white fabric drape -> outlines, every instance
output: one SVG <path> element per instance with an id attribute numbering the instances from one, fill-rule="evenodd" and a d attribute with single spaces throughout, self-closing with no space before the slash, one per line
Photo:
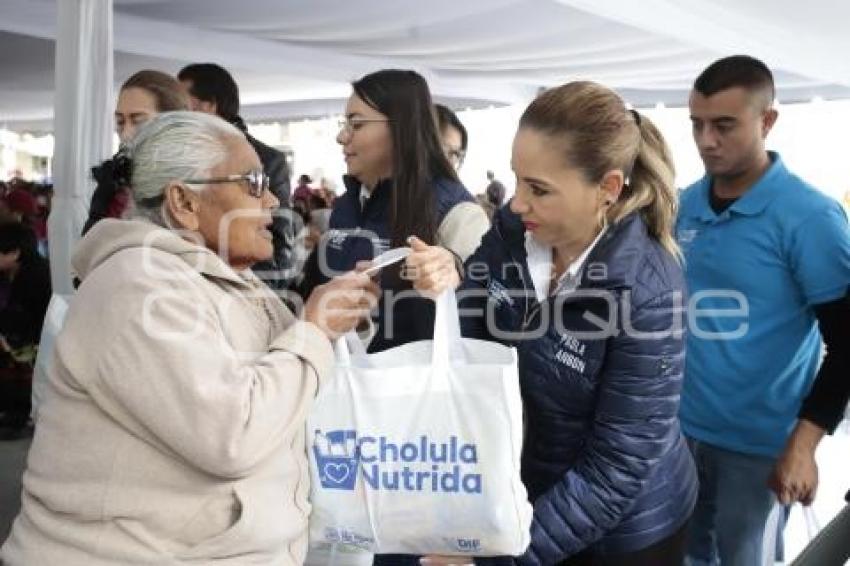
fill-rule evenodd
<path id="1" fill-rule="evenodd" d="M 48 223 L 53 293 L 70 294 L 73 290 L 70 269 L 71 254 L 87 217 L 90 197 L 93 187 L 91 167 L 110 155 L 111 149 L 113 93 L 113 24 L 113 0 L 63 0 L 57 3 L 58 21 L 56 47 L 55 90 L 55 107 L 54 195 L 51 214 Z"/>
<path id="2" fill-rule="evenodd" d="M 114 49 L 121 54 L 115 75 L 122 79 L 145 67 L 174 72 L 190 61 L 214 61 L 231 70 L 240 87 L 246 117 L 256 119 L 302 118 L 340 112 L 339 101 L 349 96 L 349 82 L 366 73 L 386 67 L 418 69 L 428 80 L 435 95 L 457 107 L 525 103 L 540 88 L 578 79 L 591 79 L 612 87 L 636 105 L 685 104 L 693 79 L 712 60 L 731 53 L 748 53 L 763 59 L 773 69 L 782 102 L 850 96 L 850 34 L 846 33 L 850 4 L 847 0 L 823 0 L 803 5 L 794 0 L 604 0 L 391 0 L 311 0 L 307 2 L 268 0 L 237 2 L 230 0 L 116 0 Z M 0 52 L 12 53 L 0 78 L 0 124 L 6 121 L 13 129 L 50 128 L 49 89 L 43 43 L 32 38 L 55 38 L 55 5 L 70 11 L 81 4 L 76 0 L 0 0 Z"/>
<path id="3" fill-rule="evenodd" d="M 806 77 L 811 80 L 850 86 L 850 60 L 847 56 L 850 41 L 846 32 L 846 24 L 850 11 L 850 4 L 841 0 L 828 0 L 807 4 L 792 0 L 674 0 L 645 0 L 639 3 L 628 0 L 557 0 L 563 4 L 610 22 L 626 25 L 661 38 L 668 38 L 696 47 L 700 47 L 722 55 L 744 53 L 763 59 L 770 67 Z"/>

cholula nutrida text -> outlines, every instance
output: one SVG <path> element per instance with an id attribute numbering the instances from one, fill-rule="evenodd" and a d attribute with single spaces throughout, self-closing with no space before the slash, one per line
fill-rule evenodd
<path id="1" fill-rule="evenodd" d="M 429 440 L 427 436 L 423 435 L 415 442 L 406 442 L 400 445 L 389 441 L 386 436 L 377 437 L 363 436 L 358 439 L 357 445 L 364 481 L 373 489 L 419 491 L 477 494 L 482 493 L 482 476 L 477 473 L 467 473 L 468 468 L 478 464 L 477 450 L 474 444 L 460 442 L 456 436 L 451 436 L 448 442 L 437 443 Z M 386 463 L 400 463 L 406 464 L 400 469 L 394 466 L 388 471 Z M 422 464 L 431 465 L 424 470 Z"/>

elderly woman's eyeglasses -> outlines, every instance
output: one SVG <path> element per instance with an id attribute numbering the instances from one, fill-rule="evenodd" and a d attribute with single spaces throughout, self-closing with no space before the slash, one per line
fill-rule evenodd
<path id="1" fill-rule="evenodd" d="M 353 118 L 349 117 L 349 118 L 340 119 L 338 123 L 340 131 L 341 131 L 348 135 L 351 135 L 362 128 L 365 124 L 375 122 L 390 122 L 389 118 Z"/>
<path id="2" fill-rule="evenodd" d="M 234 182 L 248 185 L 248 193 L 255 198 L 262 198 L 265 191 L 269 189 L 270 183 L 269 177 L 263 171 L 254 171 L 244 174 L 237 174 L 219 177 L 204 179 L 187 179 L 182 182 L 189 184 L 213 184 Z"/>

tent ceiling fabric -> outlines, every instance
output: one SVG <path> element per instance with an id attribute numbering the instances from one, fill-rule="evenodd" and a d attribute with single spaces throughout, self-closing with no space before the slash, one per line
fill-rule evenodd
<path id="1" fill-rule="evenodd" d="M 643 0 L 465 0 L 359 0 L 355 2 L 335 0 L 115 0 L 115 79 L 118 84 L 138 69 L 150 67 L 173 72 L 190 61 L 215 61 L 230 69 L 240 84 L 246 117 L 267 120 L 323 115 L 339 111 L 350 81 L 367 72 L 386 67 L 415 68 L 429 80 L 435 95 L 457 107 L 526 102 L 541 88 L 576 79 L 595 79 L 615 88 L 634 105 L 683 104 L 695 75 L 709 62 L 728 53 L 747 52 L 762 58 L 775 69 L 781 100 L 850 97 L 850 38 L 843 28 L 850 19 L 850 1 L 825 0 L 803 7 L 789 0 Z M 0 63 L 5 71 L 0 79 L 0 126 L 49 128 L 52 114 L 53 41 L 56 34 L 56 0 L 3 0 L 0 4 Z"/>
<path id="2" fill-rule="evenodd" d="M 739 0 L 646 0 L 639 2 L 624 0 L 557 0 L 563 4 L 590 12 L 600 17 L 725 53 L 744 52 L 760 58 L 773 67 L 806 75 L 819 81 L 850 85 L 850 60 L 847 56 L 848 40 L 846 30 L 847 19 L 850 14 L 850 4 L 845 0 L 820 0 L 807 4 L 794 0 L 762 0 L 743 2 Z"/>

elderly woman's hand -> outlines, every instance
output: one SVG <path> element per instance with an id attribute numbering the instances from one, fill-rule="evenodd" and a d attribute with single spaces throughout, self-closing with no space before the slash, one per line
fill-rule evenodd
<path id="1" fill-rule="evenodd" d="M 408 241 L 413 251 L 406 259 L 405 264 L 404 277 L 412 282 L 415 289 L 433 299 L 448 288 L 454 289 L 461 283 L 454 254 L 443 247 L 437 246 L 429 246 L 413 235 Z"/>
<path id="2" fill-rule="evenodd" d="M 377 284 L 367 275 L 358 271 L 352 271 L 315 288 L 308 298 L 304 307 L 304 320 L 314 323 L 332 340 L 356 327 L 360 321 L 368 317 L 370 312 L 377 304 L 380 290 Z"/>

